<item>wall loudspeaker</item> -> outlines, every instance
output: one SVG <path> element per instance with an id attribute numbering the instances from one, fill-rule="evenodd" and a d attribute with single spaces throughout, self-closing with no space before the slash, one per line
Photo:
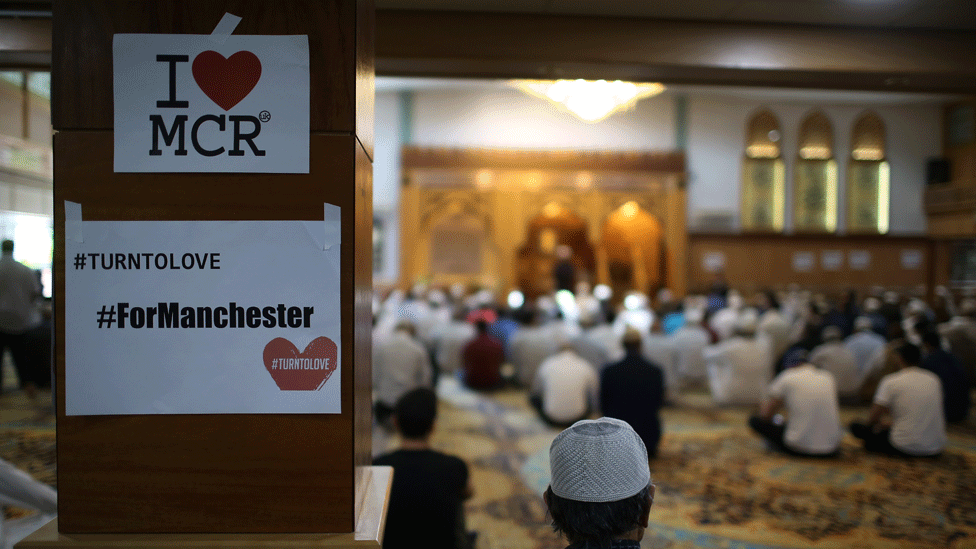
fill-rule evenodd
<path id="1" fill-rule="evenodd" d="M 927 161 L 926 176 L 926 184 L 932 184 L 947 183 L 951 181 L 950 172 L 950 164 L 948 158 L 931 158 Z"/>

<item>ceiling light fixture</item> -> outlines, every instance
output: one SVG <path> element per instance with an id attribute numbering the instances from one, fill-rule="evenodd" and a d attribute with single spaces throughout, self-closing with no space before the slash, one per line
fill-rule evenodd
<path id="1" fill-rule="evenodd" d="M 513 86 L 529 94 L 549 100 L 560 109 L 571 113 L 586 122 L 592 123 L 599 122 L 615 112 L 631 109 L 641 99 L 659 94 L 665 89 L 661 83 L 638 83 L 600 80 L 592 81 L 578 79 L 549 81 L 537 80 L 517 80 L 510 82 Z"/>

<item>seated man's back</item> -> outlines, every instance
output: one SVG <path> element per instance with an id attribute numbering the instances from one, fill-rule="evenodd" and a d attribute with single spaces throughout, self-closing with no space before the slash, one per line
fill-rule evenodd
<path id="1" fill-rule="evenodd" d="M 436 396 L 430 389 L 421 388 L 407 393 L 397 404 L 395 415 L 398 429 L 404 441 L 400 449 L 375 458 L 372 464 L 392 466 L 394 471 L 383 545 L 387 549 L 422 547 L 426 548 L 461 549 L 469 546 L 464 520 L 463 502 L 471 493 L 467 465 L 460 459 L 431 449 L 429 443 L 433 430 L 433 421 L 436 414 Z"/>
<path id="2" fill-rule="evenodd" d="M 665 390 L 664 375 L 660 367 L 641 355 L 642 336 L 635 329 L 628 329 L 623 338 L 625 357 L 619 361 L 611 364 L 602 372 L 600 402 L 604 415 L 627 422 L 641 438 L 650 457 L 656 457 L 661 436 L 661 426 L 659 411 L 663 404 Z"/>

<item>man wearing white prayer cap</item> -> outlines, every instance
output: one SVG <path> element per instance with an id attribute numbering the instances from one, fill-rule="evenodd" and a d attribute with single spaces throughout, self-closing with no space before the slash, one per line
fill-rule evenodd
<path id="1" fill-rule="evenodd" d="M 638 549 L 649 522 L 649 515 L 656 488 L 651 482 L 646 448 L 637 433 L 624 421 L 605 417 L 595 420 L 581 420 L 557 435 L 550 448 L 551 483 L 544 496 L 555 531 L 563 534 L 570 544 L 568 549 Z"/>

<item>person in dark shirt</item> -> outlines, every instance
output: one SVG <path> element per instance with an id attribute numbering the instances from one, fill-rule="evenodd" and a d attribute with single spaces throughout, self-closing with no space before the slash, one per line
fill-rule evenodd
<path id="1" fill-rule="evenodd" d="M 943 394 L 943 405 L 946 422 L 952 423 L 966 420 L 969 414 L 971 400 L 967 376 L 956 357 L 943 349 L 940 335 L 936 331 L 932 330 L 923 334 L 923 343 L 925 354 L 921 367 L 934 373 L 940 378 Z"/>
<path id="2" fill-rule="evenodd" d="M 419 388 L 408 392 L 400 398 L 395 407 L 395 424 L 403 441 L 397 451 L 374 458 L 373 465 L 393 466 L 393 481 L 383 543 L 384 549 L 393 549 L 422 547 L 426 549 L 471 549 L 473 536 L 465 530 L 463 501 L 472 495 L 468 466 L 460 459 L 431 449 L 430 441 L 433 431 L 437 405 L 435 393 L 428 388 Z"/>
<path id="3" fill-rule="evenodd" d="M 572 248 L 566 245 L 559 245 L 556 250 L 557 260 L 554 266 L 553 275 L 556 290 L 566 290 L 571 292 L 575 292 L 576 274 L 576 269 L 572 261 Z"/>
<path id="4" fill-rule="evenodd" d="M 477 332 L 476 337 L 465 345 L 462 353 L 463 375 L 464 382 L 468 387 L 478 390 L 489 390 L 499 388 L 503 383 L 501 372 L 501 367 L 505 359 L 505 353 L 502 344 L 488 333 L 489 324 L 484 320 L 478 320 L 475 325 Z"/>
<path id="5" fill-rule="evenodd" d="M 656 457 L 661 436 L 661 424 L 659 412 L 664 400 L 664 378 L 662 369 L 657 365 L 645 359 L 641 354 L 641 335 L 638 330 L 628 327 L 622 341 L 625 351 L 624 359 L 609 365 L 603 370 L 601 378 L 600 399 L 603 414 L 607 417 L 623 420 L 630 424 L 641 438 L 651 459 Z"/>

